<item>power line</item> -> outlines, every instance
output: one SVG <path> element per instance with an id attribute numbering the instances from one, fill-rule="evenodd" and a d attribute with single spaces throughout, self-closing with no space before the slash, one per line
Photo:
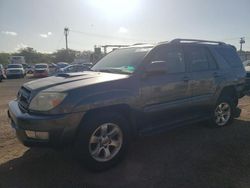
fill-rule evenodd
<path id="1" fill-rule="evenodd" d="M 220 39 L 220 41 L 230 41 L 237 40 L 237 41 L 242 37 L 240 36 L 238 37 L 232 37 L 228 38 Z M 243 37 L 246 39 L 250 39 L 250 37 L 246 36 L 247 37 Z"/>
<path id="2" fill-rule="evenodd" d="M 84 32 L 82 31 L 72 30 L 70 29 L 71 32 L 73 32 L 89 36 L 94 37 L 104 38 L 108 38 L 124 40 L 132 40 L 147 42 L 145 41 L 149 42 L 153 42 L 151 41 L 147 41 L 149 40 L 135 38 L 129 37 L 117 37 L 108 35 L 104 35 L 95 33 Z"/>

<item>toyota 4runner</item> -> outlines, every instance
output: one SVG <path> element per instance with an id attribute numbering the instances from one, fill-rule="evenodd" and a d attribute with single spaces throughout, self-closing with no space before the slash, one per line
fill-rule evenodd
<path id="1" fill-rule="evenodd" d="M 25 83 L 18 92 L 17 99 L 10 102 L 8 114 L 18 137 L 21 142 L 28 147 L 41 146 L 56 147 L 70 145 L 84 164 L 91 169 L 98 170 L 103 170 L 115 164 L 124 156 L 130 140 L 136 136 L 155 133 L 191 123 L 209 121 L 212 126 L 222 127 L 231 123 L 235 117 L 239 117 L 240 111 L 237 107 L 238 99 L 244 96 L 245 79 L 246 73 L 234 47 L 222 42 L 186 39 L 176 39 L 169 42 L 160 43 L 156 45 L 136 45 L 115 50 L 104 57 L 88 71 L 80 73 L 64 73 L 54 76 Z"/>

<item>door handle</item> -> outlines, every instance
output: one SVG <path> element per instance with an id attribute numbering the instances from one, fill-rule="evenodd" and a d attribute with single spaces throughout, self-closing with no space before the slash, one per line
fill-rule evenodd
<path id="1" fill-rule="evenodd" d="M 191 79 L 187 76 L 184 76 L 183 79 L 184 82 L 187 82 Z"/>

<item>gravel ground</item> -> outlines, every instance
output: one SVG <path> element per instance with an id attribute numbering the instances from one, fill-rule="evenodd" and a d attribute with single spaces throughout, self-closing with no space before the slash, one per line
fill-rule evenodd
<path id="1" fill-rule="evenodd" d="M 62 151 L 56 151 L 49 149 L 30 149 L 23 146 L 18 142 L 11 128 L 6 114 L 8 101 L 15 98 L 17 91 L 21 85 L 30 79 L 17 79 L 13 80 L 6 80 L 0 84 L 0 188 L 11 187 L 23 188 L 34 187 L 128 187 L 139 187 L 190 188 L 250 188 L 250 97 L 245 97 L 241 100 L 239 105 L 243 109 L 241 116 L 231 125 L 227 127 L 217 129 L 209 127 L 201 123 L 179 128 L 162 134 L 140 138 L 132 143 L 127 156 L 124 161 L 112 169 L 101 173 L 91 173 L 87 171 L 76 162 L 70 150 Z"/>

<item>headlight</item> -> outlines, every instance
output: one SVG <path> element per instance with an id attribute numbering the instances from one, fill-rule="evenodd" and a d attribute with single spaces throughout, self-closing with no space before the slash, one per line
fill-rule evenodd
<path id="1" fill-rule="evenodd" d="M 67 95 L 66 93 L 62 93 L 44 92 L 40 92 L 33 98 L 29 106 L 30 111 L 31 110 L 40 111 L 47 111 L 52 109 L 59 105 L 64 99 Z"/>

